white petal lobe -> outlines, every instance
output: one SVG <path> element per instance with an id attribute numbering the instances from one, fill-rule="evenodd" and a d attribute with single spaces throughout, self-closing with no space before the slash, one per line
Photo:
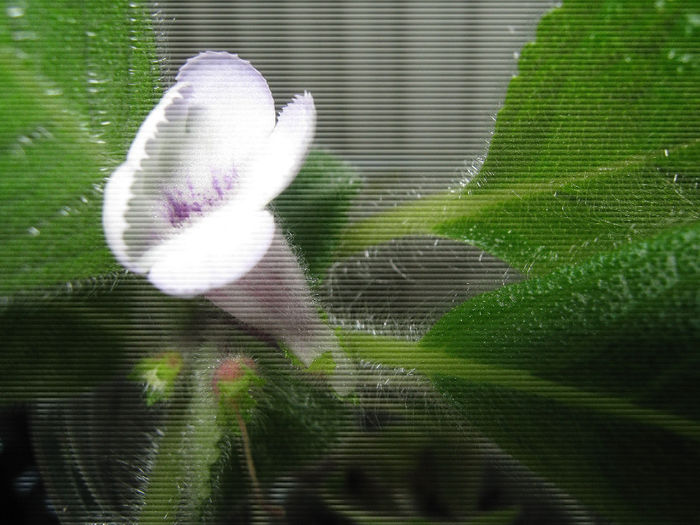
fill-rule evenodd
<path id="1" fill-rule="evenodd" d="M 103 226 L 108 244 L 120 263 L 132 271 L 139 271 L 134 258 L 129 255 L 129 248 L 124 237 L 126 231 L 129 227 L 127 216 L 129 202 L 134 195 L 134 183 L 137 179 L 142 163 L 147 157 L 147 144 L 157 137 L 159 125 L 166 121 L 166 111 L 178 101 L 182 99 L 182 92 L 187 87 L 183 83 L 168 90 L 158 104 L 151 112 L 140 127 L 127 155 L 126 161 L 113 172 L 104 189 L 103 220 Z"/>
<path id="2" fill-rule="evenodd" d="M 178 83 L 184 83 L 193 87 L 190 102 L 192 112 L 197 113 L 198 143 L 206 146 L 206 153 L 210 163 L 221 167 L 229 165 L 237 168 L 245 163 L 252 152 L 256 151 L 273 130 L 275 123 L 274 101 L 266 81 L 258 71 L 246 61 L 230 53 L 206 51 L 192 58 L 181 68 L 177 78 Z"/>
<path id="3" fill-rule="evenodd" d="M 132 271 L 138 271 L 132 260 L 128 255 L 128 250 L 123 235 L 127 228 L 126 215 L 128 200 L 131 194 L 130 189 L 136 169 L 133 162 L 126 161 L 113 173 L 104 190 L 103 227 L 108 245 L 119 262 L 128 269 Z"/>
<path id="4" fill-rule="evenodd" d="M 282 192 L 293 180 L 301 167 L 313 141 L 316 119 L 316 110 L 311 94 L 306 93 L 295 97 L 293 101 L 283 108 L 276 126 L 259 151 L 241 174 L 241 188 L 236 198 L 254 202 L 259 206 L 264 206 Z"/>
<path id="5" fill-rule="evenodd" d="M 224 207 L 207 216 L 161 244 L 146 254 L 146 264 L 151 267 L 148 277 L 153 284 L 167 294 L 185 297 L 193 296 L 224 285 L 238 279 L 247 273 L 265 255 L 275 234 L 275 224 L 272 215 L 266 210 L 241 214 L 230 207 Z"/>

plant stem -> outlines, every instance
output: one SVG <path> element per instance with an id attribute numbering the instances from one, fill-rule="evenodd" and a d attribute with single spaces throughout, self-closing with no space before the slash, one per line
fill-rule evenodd
<path id="1" fill-rule="evenodd" d="M 251 480 L 255 505 L 265 514 L 265 518 L 273 518 L 276 520 L 282 520 L 285 514 L 283 508 L 272 505 L 267 502 L 263 494 L 256 472 L 251 452 L 250 441 L 244 419 L 241 415 L 237 407 L 234 407 L 234 411 L 239 428 L 241 432 L 241 438 L 243 446 L 247 469 Z"/>
<path id="2" fill-rule="evenodd" d="M 249 437 L 247 432 L 247 428 L 238 408 L 235 408 L 234 411 L 241 434 L 247 469 L 250 477 L 255 498 L 263 507 L 263 497 L 258 478 L 256 472 L 252 456 Z"/>

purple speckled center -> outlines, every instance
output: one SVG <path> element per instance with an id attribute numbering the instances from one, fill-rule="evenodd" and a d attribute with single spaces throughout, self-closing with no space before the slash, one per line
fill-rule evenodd
<path id="1" fill-rule="evenodd" d="M 184 189 L 176 189 L 165 192 L 165 201 L 166 215 L 171 225 L 175 227 L 180 226 L 194 216 L 200 215 L 216 207 L 224 200 L 234 187 L 237 175 L 233 169 L 226 173 L 212 173 L 207 184 L 196 186 L 188 176 Z"/>

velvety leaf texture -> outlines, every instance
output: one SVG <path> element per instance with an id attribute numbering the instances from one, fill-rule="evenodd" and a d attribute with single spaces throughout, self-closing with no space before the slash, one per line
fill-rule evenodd
<path id="1" fill-rule="evenodd" d="M 473 298 L 444 316 L 418 344 L 345 333 L 343 345 L 357 356 L 396 366 L 413 367 L 431 377 L 436 387 L 460 410 L 466 423 L 474 426 L 535 471 L 606 518 L 625 523 L 685 522 L 699 510 L 694 499 L 695 473 L 700 466 L 700 414 L 697 410 L 700 310 L 697 293 L 700 230 L 694 225 L 665 232 L 650 240 L 634 243 L 615 253 L 597 256 L 579 265 L 563 268 L 546 276 L 516 284 Z"/>
<path id="2" fill-rule="evenodd" d="M 536 42 L 523 50 L 519 76 L 511 82 L 505 107 L 499 114 L 490 153 L 477 179 L 467 186 L 466 199 L 508 194 L 475 221 L 468 217 L 446 221 L 437 226 L 439 232 L 478 243 L 522 270 L 539 273 L 653 233 L 674 224 L 698 220 L 698 161 L 700 157 L 700 98 L 696 96 L 700 73 L 698 56 L 686 52 L 683 61 L 674 55 L 698 42 L 698 30 L 693 2 L 571 2 L 542 19 Z"/>
<path id="3" fill-rule="evenodd" d="M 480 247 L 532 278 L 471 299 L 441 318 L 418 344 L 345 333 L 344 345 L 357 356 L 396 366 L 413 367 L 427 374 L 469 422 L 519 460 L 609 521 L 629 523 L 687 522 L 697 515 L 694 474 L 699 467 L 700 413 L 697 408 L 700 329 L 698 191 L 700 156 L 700 116 L 697 6 L 692 2 L 569 1 L 542 18 L 535 42 L 525 47 L 498 119 L 489 154 L 479 174 L 458 190 L 405 205 L 348 228 L 338 253 L 345 256 L 396 236 L 436 233 Z"/>
<path id="4" fill-rule="evenodd" d="M 641 404 L 674 412 L 685 417 L 700 420 L 700 412 L 690 393 L 697 390 L 694 375 L 688 371 L 696 369 L 700 358 L 695 346 L 700 337 L 700 306 L 697 295 L 700 253 L 700 229 L 694 226 L 668 232 L 652 240 L 633 244 L 620 252 L 598 257 L 579 265 L 561 269 L 547 276 L 503 288 L 496 292 L 467 301 L 444 316 L 420 342 L 424 347 L 445 349 L 449 354 L 503 368 L 525 370 L 539 377 L 596 392 L 613 394 Z"/>
<path id="5" fill-rule="evenodd" d="M 47 286 L 104 273 L 117 267 L 104 242 L 101 230 L 101 188 L 104 177 L 120 162 L 137 127 L 158 96 L 154 41 L 147 7 L 137 2 L 52 2 L 41 0 L 9 8 L 0 21 L 0 80 L 3 86 L 3 100 L 0 106 L 0 171 L 4 174 L 0 183 L 0 207 L 4 226 L 0 242 L 0 294 L 7 295 L 30 288 Z"/>
<path id="6" fill-rule="evenodd" d="M 690 523 L 700 515 L 695 478 L 700 470 L 699 346 L 700 336 L 700 167 L 700 8 L 692 0 L 568 0 L 542 18 L 535 41 L 524 48 L 497 122 L 489 154 L 479 174 L 452 191 L 420 199 L 347 226 L 348 211 L 360 180 L 350 168 L 327 153 L 311 153 L 294 183 L 272 203 L 272 211 L 308 273 L 326 296 L 331 320 L 367 331 L 338 329 L 339 344 L 357 360 L 358 388 L 351 398 L 332 396 L 321 376 L 294 367 L 273 340 L 201 301 L 168 298 L 139 277 L 125 277 L 105 244 L 101 226 L 102 183 L 124 157 L 140 123 L 162 93 L 147 3 L 37 0 L 7 7 L 0 21 L 0 219 L 0 332 L 3 342 L 0 388 L 7 402 L 36 401 L 34 443 L 58 514 L 67 521 L 220 522 L 251 517 L 266 507 L 243 455 L 248 452 L 275 512 L 301 499 L 316 511 L 323 504 L 358 522 L 408 517 L 407 494 L 430 493 L 439 486 L 450 504 L 440 518 L 475 517 L 485 523 L 519 521 L 521 507 L 512 502 L 477 516 L 482 472 L 467 452 L 431 478 L 421 474 L 420 492 L 407 469 L 427 446 L 455 454 L 472 449 L 451 445 L 463 439 L 513 457 L 528 476 L 555 487 L 571 514 L 619 523 Z M 247 427 L 222 418 L 211 383 L 224 358 L 252 358 L 262 378 Z M 150 383 L 114 379 L 164 351 L 181 355 L 183 369 L 172 377 L 173 391 L 147 405 L 140 391 Z M 440 413 L 421 430 L 416 425 L 439 400 Z M 363 504 L 377 499 L 390 503 L 386 515 Z M 92 390 L 76 399 L 43 401 Z M 438 421 L 452 437 L 439 440 Z M 400 487 L 384 499 L 381 487 Z"/>
<path id="7" fill-rule="evenodd" d="M 347 231 L 340 253 L 347 254 L 392 237 L 415 233 L 435 233 L 473 243 L 530 275 L 537 275 L 660 231 L 672 225 L 697 221 L 700 153 L 700 98 L 696 95 L 700 72 L 697 50 L 698 31 L 697 10 L 693 2 L 601 1 L 596 2 L 568 1 L 542 19 L 535 42 L 525 47 L 519 62 L 519 75 L 511 81 L 504 107 L 500 110 L 489 154 L 479 174 L 461 190 L 412 203 L 360 224 Z"/>

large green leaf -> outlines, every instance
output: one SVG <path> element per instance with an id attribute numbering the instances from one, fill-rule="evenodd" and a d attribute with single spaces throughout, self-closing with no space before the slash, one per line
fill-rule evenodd
<path id="1" fill-rule="evenodd" d="M 340 253 L 347 254 L 401 235 L 435 233 L 473 243 L 523 271 L 535 276 L 676 225 L 698 220 L 698 167 L 700 163 L 700 99 L 697 95 L 700 71 L 697 48 L 699 11 L 695 2 L 595 1 L 569 0 L 542 19 L 535 43 L 524 48 L 519 64 L 520 74 L 511 81 L 504 107 L 498 115 L 495 133 L 486 162 L 477 177 L 460 190 L 407 205 L 354 226 L 346 235 Z"/>
<path id="2" fill-rule="evenodd" d="M 29 62 L 34 75 L 48 80 L 51 84 L 48 94 L 65 107 L 74 109 L 81 115 L 93 139 L 105 141 L 109 153 L 121 156 L 131 140 L 131 136 L 157 97 L 159 88 L 156 83 L 160 73 L 154 54 L 154 41 L 149 6 L 146 2 L 97 0 L 89 2 L 77 0 L 54 2 L 47 0 L 12 2 L 13 6 L 6 9 L 0 25 L 0 45 L 18 58 L 23 58 Z"/>
<path id="3" fill-rule="evenodd" d="M 671 230 L 651 240 L 634 243 L 617 252 L 596 257 L 577 266 L 563 268 L 545 276 L 476 297 L 445 315 L 417 345 L 356 335 L 344 336 L 345 346 L 361 356 L 400 366 L 413 366 L 428 374 L 470 422 L 524 463 L 605 516 L 620 522 L 685 522 L 697 513 L 694 473 L 700 466 L 700 413 L 697 408 L 700 325 L 700 305 L 698 301 L 700 228 L 693 226 Z"/>
<path id="4" fill-rule="evenodd" d="M 0 243 L 0 294 L 11 294 L 17 291 L 96 275 L 117 267 L 102 238 L 100 214 L 101 198 L 99 191 L 104 177 L 122 158 L 137 126 L 158 96 L 156 82 L 158 75 L 148 9 L 138 2 L 119 1 L 59 2 L 42 0 L 34 2 L 18 2 L 6 8 L 0 21 L 0 81 L 3 85 L 3 96 L 0 105 L 0 204 L 4 227 Z"/>
<path id="5" fill-rule="evenodd" d="M 32 445 L 41 469 L 42 480 L 50 494 L 52 504 L 62 523 L 133 523 L 138 513 L 146 483 L 144 473 L 151 464 L 154 448 L 153 443 L 161 431 L 163 411 L 158 407 L 147 407 L 143 400 L 142 385 L 133 382 L 127 383 L 115 381 L 100 386 L 89 393 L 66 400 L 35 403 L 32 409 Z"/>
<path id="6" fill-rule="evenodd" d="M 594 259 L 581 265 L 565 268 L 543 278 L 517 286 L 508 286 L 495 295 L 478 297 L 453 310 L 436 323 L 422 341 L 425 346 L 444 348 L 454 355 L 508 368 L 526 370 L 544 379 L 565 383 L 594 392 L 611 393 L 639 403 L 700 420 L 700 409 L 688 394 L 696 389 L 694 372 L 700 359 L 696 346 L 700 333 L 698 290 L 700 279 L 700 227 L 692 226 L 663 234 L 651 241 L 632 244 L 624 251 Z"/>

